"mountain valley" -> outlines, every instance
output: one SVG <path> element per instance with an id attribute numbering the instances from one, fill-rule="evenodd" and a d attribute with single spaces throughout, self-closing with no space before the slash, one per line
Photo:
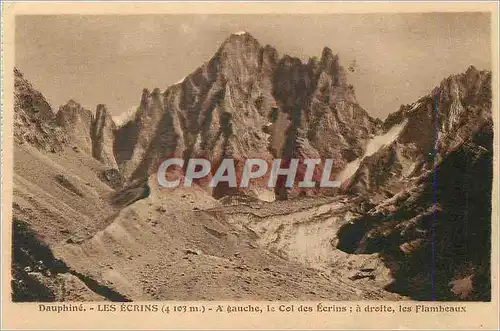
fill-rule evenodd
<path id="1" fill-rule="evenodd" d="M 491 72 L 469 67 L 463 72 L 446 78 L 428 94 L 381 119 L 374 118 L 357 101 L 354 87 L 347 82 L 348 76 L 337 55 L 328 47 L 305 63 L 289 55 L 280 56 L 274 47 L 260 44 L 250 33 L 231 34 L 210 60 L 164 91 L 143 89 L 137 109 L 128 119 L 117 124 L 103 103 L 96 106 L 95 114 L 72 99 L 55 111 L 17 67 L 15 75 L 13 203 L 12 291 L 13 301 L 100 301 L 183 300 L 491 300 L 491 206 L 493 171 L 493 134 Z M 273 190 L 265 186 L 265 179 L 252 181 L 248 188 L 233 188 L 226 185 L 167 188 L 159 186 L 155 175 L 162 160 L 169 158 L 205 158 L 215 165 L 230 157 L 240 170 L 246 159 L 300 159 L 297 182 L 305 177 L 304 159 L 334 159 L 331 178 L 342 182 L 341 188 L 287 188 L 283 181 Z M 319 166 L 312 176 L 316 179 L 322 174 Z"/>

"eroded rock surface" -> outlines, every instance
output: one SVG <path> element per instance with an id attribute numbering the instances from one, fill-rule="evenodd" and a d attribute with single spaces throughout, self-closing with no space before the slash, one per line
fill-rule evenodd
<path id="1" fill-rule="evenodd" d="M 95 114 L 72 99 L 55 114 L 45 98 L 16 70 L 14 120 L 14 198 L 13 297 L 19 301 L 247 299 L 270 300 L 341 300 L 386 299 L 490 300 L 491 195 L 493 142 L 491 106 L 491 73 L 471 67 L 464 73 L 448 77 L 429 94 L 389 115 L 385 122 L 371 117 L 359 104 L 338 56 L 326 46 L 320 57 L 304 62 L 260 43 L 248 33 L 232 34 L 220 47 L 214 56 L 180 82 L 165 89 L 144 89 L 136 112 L 117 126 L 103 105 L 97 105 Z M 247 190 L 219 186 L 212 190 L 204 187 L 166 189 L 159 187 L 154 174 L 162 160 L 172 156 L 183 158 L 208 158 L 216 168 L 223 158 L 234 158 L 238 172 L 247 158 L 282 159 L 285 166 L 291 157 L 300 159 L 297 181 L 303 179 L 305 158 L 334 159 L 332 179 L 341 180 L 343 187 L 332 190 L 286 188 L 279 184 L 274 192 L 265 187 L 265 180 L 255 182 Z"/>

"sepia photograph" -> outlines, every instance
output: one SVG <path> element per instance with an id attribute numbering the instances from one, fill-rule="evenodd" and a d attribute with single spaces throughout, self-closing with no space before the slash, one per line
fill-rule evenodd
<path id="1" fill-rule="evenodd" d="M 10 256 L 8 278 L 11 293 L 3 293 L 14 303 L 37 302 L 39 312 L 59 309 L 44 303 L 101 302 L 150 302 L 132 307 L 135 312 L 163 310 L 155 302 L 175 301 L 208 302 L 310 302 L 315 311 L 346 312 L 334 302 L 417 302 L 416 312 L 465 312 L 464 308 L 419 307 L 418 302 L 491 302 L 498 289 L 492 275 L 492 252 L 493 224 L 499 222 L 491 204 L 499 199 L 494 187 L 497 123 L 495 92 L 498 58 L 494 58 L 492 13 L 485 11 L 401 12 L 249 13 L 91 13 L 15 15 L 12 66 L 2 67 L 14 79 L 1 83 L 13 85 L 12 107 L 2 108 L 12 119 L 12 169 L 1 169 L 12 177 L 9 206 L 2 196 L 2 209 L 9 208 L 10 243 L 3 251 Z M 233 309 L 246 312 L 261 309 L 244 306 Z M 298 306 L 285 306 L 276 309 L 294 312 Z"/>

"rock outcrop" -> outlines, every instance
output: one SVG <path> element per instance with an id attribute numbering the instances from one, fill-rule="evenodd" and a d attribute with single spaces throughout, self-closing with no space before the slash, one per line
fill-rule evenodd
<path id="1" fill-rule="evenodd" d="M 94 117 L 91 111 L 82 107 L 80 104 L 73 100 L 69 100 L 65 105 L 60 107 L 56 115 L 56 123 L 67 132 L 73 145 L 72 148 L 83 152 L 89 155 L 93 155 L 92 151 L 93 147 L 91 129 Z"/>
<path id="2" fill-rule="evenodd" d="M 257 40 L 247 33 L 230 35 L 212 58 L 180 83 L 170 86 L 163 94 L 157 89 L 152 92 L 144 91 L 134 120 L 118 129 L 115 145 L 118 165 L 128 181 L 137 180 L 155 172 L 163 159 L 174 155 L 185 158 L 200 157 L 208 159 L 216 166 L 224 158 L 233 158 L 238 168 L 246 158 L 258 157 L 266 159 L 279 158 L 283 159 L 312 157 L 335 160 L 334 171 L 338 172 L 343 166 L 363 153 L 366 140 L 377 131 L 378 125 L 357 102 L 353 87 L 347 84 L 345 72 L 338 59 L 329 48 L 325 48 L 320 60 L 312 59 L 307 63 L 286 55 L 280 59 L 276 50 L 271 46 L 261 46 Z M 217 189 L 215 195 L 222 196 L 228 193 Z M 284 191 L 278 188 L 277 193 L 286 195 Z"/>
<path id="3" fill-rule="evenodd" d="M 74 149 L 85 153 L 97 159 L 107 166 L 113 169 L 118 169 L 115 157 L 114 145 L 116 126 L 106 109 L 106 105 L 98 104 L 95 115 L 89 110 L 84 108 L 78 103 L 71 99 L 68 103 L 60 108 L 56 116 L 56 123 L 67 132 Z"/>
<path id="4" fill-rule="evenodd" d="M 68 140 L 67 134 L 55 124 L 55 116 L 50 105 L 41 93 L 35 89 L 29 81 L 25 79 L 22 73 L 15 67 L 14 72 L 14 139 L 17 144 L 29 144 L 41 150 L 55 152 L 62 151 Z"/>
<path id="5" fill-rule="evenodd" d="M 116 126 L 108 112 L 105 105 L 99 104 L 96 110 L 96 116 L 92 123 L 91 129 L 92 151 L 93 157 L 105 164 L 112 169 L 118 169 L 114 153 L 114 142 Z"/>
<path id="6" fill-rule="evenodd" d="M 14 294 L 20 301 L 35 300 L 93 299 L 96 294 L 109 300 L 180 299 L 220 299 L 221 289 L 234 283 L 240 298 L 331 298 L 335 299 L 402 298 L 373 288 L 394 280 L 386 289 L 420 300 L 489 300 L 491 296 L 490 268 L 493 137 L 491 73 L 470 67 L 465 73 L 448 77 L 429 94 L 389 115 L 385 122 L 372 118 L 359 104 L 338 57 L 326 46 L 320 57 L 304 62 L 288 55 L 280 56 L 272 46 L 262 46 L 249 33 L 236 33 L 224 41 L 214 56 L 182 81 L 165 89 L 143 90 L 137 111 L 127 122 L 116 125 L 103 104 L 97 106 L 95 115 L 72 99 L 55 114 L 43 96 L 15 69 L 14 127 L 15 149 L 13 212 L 19 248 L 14 251 Z M 221 185 L 210 191 L 199 186 L 172 189 L 166 194 L 153 175 L 162 161 L 169 157 L 209 159 L 215 170 L 224 158 L 233 158 L 239 174 L 244 161 L 249 158 L 282 159 L 282 168 L 294 157 L 300 160 L 297 182 L 303 178 L 305 158 L 333 159 L 333 177 L 344 184 L 333 191 L 343 195 L 296 199 L 271 203 L 261 201 L 333 192 L 317 188 L 285 188 L 281 177 L 274 192 L 267 190 L 265 178 L 242 190 Z M 252 294 L 241 275 L 251 271 L 258 283 L 269 282 L 270 265 L 277 266 L 278 274 L 296 277 L 293 283 L 271 281 Z M 197 277 L 216 270 L 219 276 L 201 277 L 195 288 L 185 284 L 185 275 Z M 160 282 L 166 271 L 174 277 L 166 284 Z M 307 295 L 310 280 L 320 287 Z M 60 289 L 67 286 L 75 291 L 68 297 Z M 317 271 L 321 269 L 332 273 L 325 279 Z M 313 180 L 319 180 L 320 171 L 313 174 Z M 280 295 L 290 289 L 288 297 Z"/>
<path id="7" fill-rule="evenodd" d="M 119 171 L 115 156 L 114 144 L 117 127 L 107 111 L 105 106 L 101 104 L 97 106 L 95 117 L 92 112 L 73 100 L 68 101 L 66 105 L 60 107 L 59 111 L 55 114 L 49 104 L 40 92 L 34 89 L 30 82 L 24 78 L 20 70 L 14 69 L 15 85 L 14 124 L 14 139 L 16 144 L 21 145 L 28 144 L 41 151 L 46 151 L 54 153 L 62 153 L 66 149 L 70 149 L 74 152 L 84 154 L 101 162 L 105 169 L 100 171 L 96 169 L 98 177 L 109 186 L 114 189 L 120 189 L 125 181 L 124 177 Z"/>
<path id="8" fill-rule="evenodd" d="M 451 300 L 490 300 L 491 199 L 493 174 L 493 126 L 491 108 L 491 73 L 470 67 L 465 73 L 447 78 L 429 95 L 389 116 L 384 125 L 386 130 L 400 124 L 397 136 L 393 141 L 362 161 L 358 170 L 350 180 L 352 190 L 381 201 L 365 215 L 343 226 L 339 232 L 339 248 L 351 253 L 380 253 L 384 255 L 394 273 L 395 281 L 389 288 L 417 299 L 430 300 L 436 298 Z M 380 199 L 385 195 L 391 198 Z"/>
<path id="9" fill-rule="evenodd" d="M 376 152 L 358 161 L 360 165 L 348 182 L 349 189 L 358 193 L 370 192 L 377 201 L 391 196 L 412 182 L 412 178 L 419 176 L 432 169 L 434 164 L 456 149 L 487 123 L 491 123 L 491 72 L 479 71 L 471 66 L 465 73 L 448 77 L 428 95 L 421 98 L 411 105 L 402 106 L 397 112 L 390 114 L 383 124 L 384 133 L 394 132 Z"/>

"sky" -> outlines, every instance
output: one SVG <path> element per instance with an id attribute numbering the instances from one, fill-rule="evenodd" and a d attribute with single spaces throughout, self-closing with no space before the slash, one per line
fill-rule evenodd
<path id="1" fill-rule="evenodd" d="M 390 113 L 398 110 L 401 104 L 410 104 L 429 92 L 447 76 L 463 72 L 472 64 L 481 70 L 491 70 L 492 62 L 491 54 L 490 15 L 486 13 L 412 13 L 408 14 L 338 14 L 280 15 L 274 14 L 258 15 L 107 15 L 95 16 L 69 15 L 47 16 L 17 16 L 16 21 L 16 65 L 26 77 L 47 99 L 55 111 L 71 98 L 94 111 L 97 104 L 104 103 L 113 115 L 118 115 L 138 106 L 143 88 L 165 88 L 177 82 L 211 58 L 225 39 L 232 33 L 243 30 L 249 32 L 263 45 L 270 44 L 278 50 L 280 56 L 287 54 L 298 57 L 304 61 L 313 56 L 320 57 L 323 47 L 328 46 L 339 56 L 342 65 L 347 67 L 355 61 L 355 72 L 348 72 L 348 82 L 354 85 L 358 101 L 372 116 L 384 118 Z"/>

